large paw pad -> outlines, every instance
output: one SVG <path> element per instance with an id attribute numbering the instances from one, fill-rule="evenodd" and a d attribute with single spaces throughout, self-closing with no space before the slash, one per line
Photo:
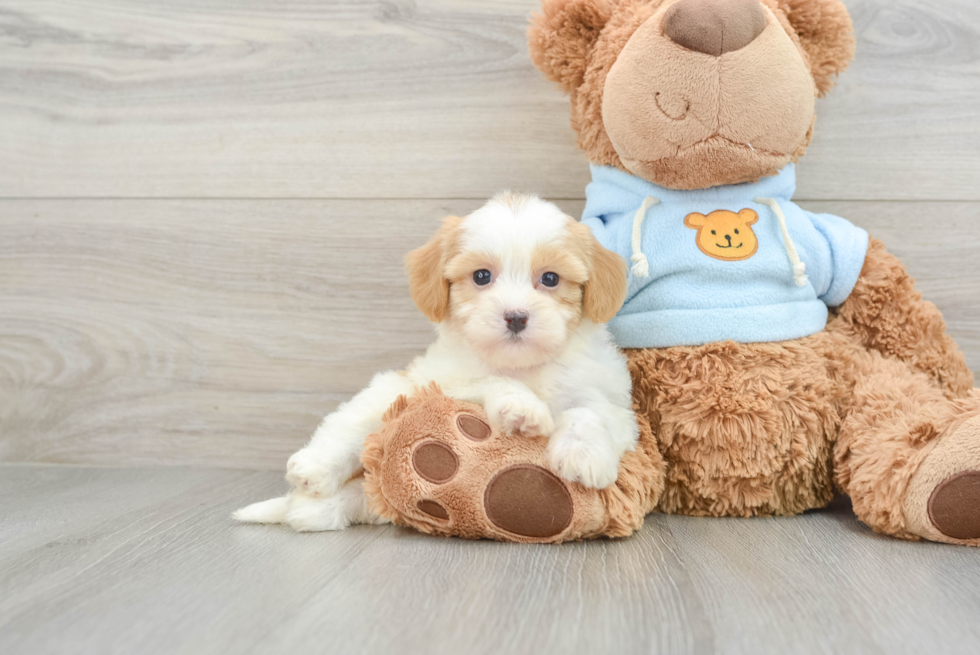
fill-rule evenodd
<path id="1" fill-rule="evenodd" d="M 931 494 L 928 504 L 928 511 L 931 522 L 941 533 L 953 539 L 970 540 L 980 538 L 980 471 L 964 471 L 951 476 L 939 484 Z"/>
<path id="2" fill-rule="evenodd" d="M 530 538 L 546 538 L 558 535 L 568 527 L 573 517 L 574 503 L 566 485 L 555 475 L 539 466 L 524 464 L 512 466 L 496 474 L 487 486 L 484 496 L 484 507 L 489 520 L 497 527 L 508 532 Z"/>

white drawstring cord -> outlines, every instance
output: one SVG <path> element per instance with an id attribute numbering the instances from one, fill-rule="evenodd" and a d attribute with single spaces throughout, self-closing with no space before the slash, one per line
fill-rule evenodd
<path id="1" fill-rule="evenodd" d="M 647 196 L 642 203 L 634 215 L 632 229 L 631 249 L 632 251 L 631 260 L 633 263 L 631 270 L 635 277 L 644 278 L 649 276 L 649 264 L 646 255 L 643 254 L 642 249 L 641 230 L 642 224 L 646 217 L 647 210 L 652 206 L 659 204 L 659 200 L 652 196 Z"/>
<path id="2" fill-rule="evenodd" d="M 787 228 L 785 216 L 776 199 L 764 197 L 757 197 L 753 200 L 758 203 L 767 205 L 775 215 L 779 224 L 781 231 L 785 249 L 792 265 L 794 275 L 794 279 L 797 286 L 802 287 L 807 284 L 808 278 L 805 274 L 805 263 L 800 258 Z"/>

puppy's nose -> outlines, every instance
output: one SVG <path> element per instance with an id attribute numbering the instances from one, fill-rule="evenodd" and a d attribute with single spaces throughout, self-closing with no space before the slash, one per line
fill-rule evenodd
<path id="1" fill-rule="evenodd" d="M 515 334 L 523 331 L 526 327 L 529 315 L 526 311 L 514 311 L 512 312 L 506 312 L 504 316 L 508 329 Z"/>
<path id="2" fill-rule="evenodd" d="M 666 36 L 679 45 L 693 51 L 716 56 L 743 48 L 754 40 L 766 27 L 766 14 L 759 0 L 681 0 L 668 9 L 663 20 L 663 29 Z"/>

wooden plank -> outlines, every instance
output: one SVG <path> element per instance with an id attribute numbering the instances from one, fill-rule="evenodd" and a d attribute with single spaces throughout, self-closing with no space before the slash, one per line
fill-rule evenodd
<path id="1" fill-rule="evenodd" d="M 284 482 L 275 474 L 238 471 L 171 469 L 82 469 L 80 474 L 58 467 L 4 467 L 0 477 L 21 483 L 0 496 L 0 538 L 15 535 L 0 545 L 0 653 L 217 653 L 242 652 L 282 615 L 316 593 L 389 528 L 346 533 L 333 542 L 311 539 L 283 530 L 253 531 L 230 520 L 230 510 L 253 494 L 271 496 L 283 491 Z M 34 493 L 20 491 L 20 485 L 30 488 L 38 477 L 46 487 L 32 516 L 20 510 L 21 502 L 35 502 Z M 86 477 L 89 483 L 65 493 L 51 471 Z"/>
<path id="2" fill-rule="evenodd" d="M 437 203 L 279 202 L 207 202 L 71 201 L 67 202 L 14 202 L 4 205 L 0 242 L 3 286 L 2 395 L 7 400 L 0 405 L 0 452 L 6 460 L 166 463 L 198 461 L 223 466 L 281 466 L 284 454 L 304 442 L 322 414 L 368 382 L 373 371 L 404 364 L 433 338 L 429 324 L 412 308 L 400 262 L 405 250 L 424 241 L 449 209 Z M 476 203 L 456 203 L 466 210 Z"/>
<path id="3" fill-rule="evenodd" d="M 213 2 L 116 0 L 63 1 L 0 0 L 4 39 L 0 40 L 0 123 L 0 193 L 4 197 L 174 197 L 482 198 L 507 187 L 521 186 L 552 197 L 580 198 L 589 174 L 569 125 L 567 100 L 532 67 L 526 53 L 525 26 L 538 0 L 444 0 L 348 2 L 344 0 L 218 0 Z M 800 168 L 800 197 L 814 199 L 911 199 L 980 200 L 980 61 L 974 52 L 980 29 L 980 8 L 974 0 L 847 0 L 858 30 L 858 59 L 835 93 L 818 103 L 817 136 Z"/>
<path id="4" fill-rule="evenodd" d="M 966 654 L 973 652 L 980 629 L 972 618 L 980 596 L 972 581 L 980 572 L 980 564 L 973 549 L 947 547 L 929 542 L 905 542 L 874 533 L 855 518 L 846 499 L 839 499 L 830 508 L 796 517 L 749 519 L 718 519 L 654 516 L 668 525 L 679 552 L 684 553 L 685 568 L 714 629 L 716 653 L 871 653 L 936 652 Z"/>
<path id="5" fill-rule="evenodd" d="M 59 653 L 285 653 L 289 652 L 478 654 L 621 653 L 805 653 L 974 652 L 980 628 L 974 618 L 980 610 L 980 565 L 974 549 L 895 540 L 875 534 L 856 520 L 846 501 L 796 518 L 716 519 L 655 515 L 631 539 L 548 546 L 527 546 L 437 538 L 390 526 L 359 526 L 340 533 L 297 534 L 281 527 L 236 525 L 227 516 L 236 506 L 280 492 L 283 484 L 277 473 L 178 469 L 69 469 L 65 467 L 4 466 L 0 472 L 0 651 L 8 655 Z"/>
<path id="6" fill-rule="evenodd" d="M 229 201 L 0 201 L 0 460 L 127 465 L 155 464 L 282 469 L 286 458 L 305 441 L 323 415 L 364 386 L 376 371 L 403 366 L 433 340 L 432 328 L 410 303 L 400 261 L 405 251 L 425 241 L 445 214 L 469 212 L 478 201 Z M 910 203 L 840 202 L 806 204 L 811 209 L 837 212 L 870 229 L 903 258 L 925 292 L 943 310 L 972 367 L 980 371 L 980 283 L 974 274 L 974 242 L 980 239 L 980 203 Z M 562 206 L 573 215 L 581 209 L 581 201 L 566 201 Z"/>

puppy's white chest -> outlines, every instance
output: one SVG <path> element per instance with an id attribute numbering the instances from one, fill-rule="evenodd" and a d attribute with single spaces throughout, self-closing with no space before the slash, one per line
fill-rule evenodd
<path id="1" fill-rule="evenodd" d="M 558 372 L 555 367 L 547 367 L 531 374 L 520 380 L 540 399 L 549 404 L 556 396 L 560 394 L 561 388 Z"/>

